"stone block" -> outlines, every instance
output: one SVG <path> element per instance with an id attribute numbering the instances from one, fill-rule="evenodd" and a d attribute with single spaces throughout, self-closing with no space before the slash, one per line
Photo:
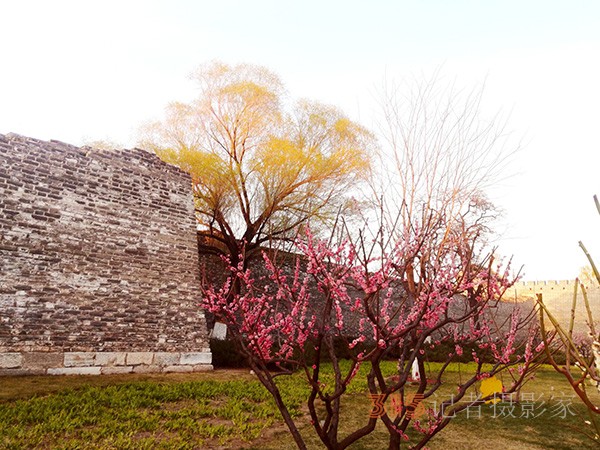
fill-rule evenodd
<path id="1" fill-rule="evenodd" d="M 191 366 L 193 370 L 193 372 L 197 372 L 212 371 L 214 368 L 212 364 L 199 364 L 201 365 L 197 365 Z"/>
<path id="2" fill-rule="evenodd" d="M 101 375 L 101 367 L 65 367 L 63 368 L 50 368 L 46 371 L 48 375 Z"/>
<path id="3" fill-rule="evenodd" d="M 160 366 L 167 366 L 178 365 L 180 361 L 180 353 L 176 352 L 155 352 L 154 355 L 153 364 Z"/>
<path id="4" fill-rule="evenodd" d="M 9 353 L 0 353 L 0 369 L 7 369 L 18 368 L 22 366 L 22 354 L 14 352 Z"/>
<path id="5" fill-rule="evenodd" d="M 151 365 L 153 360 L 153 356 L 154 356 L 153 352 L 128 352 L 126 355 L 126 365 L 131 365 L 135 366 L 140 365 Z"/>
<path id="6" fill-rule="evenodd" d="M 101 373 L 106 375 L 113 374 L 121 374 L 132 373 L 133 371 L 133 366 L 122 366 L 114 367 L 108 366 L 110 367 L 101 367 Z"/>
<path id="7" fill-rule="evenodd" d="M 190 352 L 186 353 L 181 354 L 180 364 L 185 365 L 189 365 L 212 364 L 212 354 L 207 352 Z"/>
<path id="8" fill-rule="evenodd" d="M 29 369 L 40 369 L 55 368 L 62 367 L 64 362 L 64 354 L 61 352 L 34 352 L 30 353 L 23 353 L 23 367 Z"/>
<path id="9" fill-rule="evenodd" d="M 94 366 L 96 352 L 64 352 L 64 367 L 85 367 Z"/>
<path id="10" fill-rule="evenodd" d="M 126 362 L 126 352 L 97 352 L 95 359 L 95 365 L 104 367 L 125 366 Z"/>
<path id="11" fill-rule="evenodd" d="M 0 376 L 13 376 L 38 375 L 42 375 L 46 374 L 46 369 L 37 369 L 15 368 L 11 369 L 0 369 Z"/>
<path id="12" fill-rule="evenodd" d="M 213 339 L 221 340 L 225 340 L 226 339 L 227 331 L 227 327 L 224 323 L 216 322 L 215 322 L 211 335 Z"/>
<path id="13" fill-rule="evenodd" d="M 159 366 L 155 365 L 135 365 L 137 366 L 133 366 L 133 373 L 159 373 L 163 371 L 163 368 Z"/>
<path id="14" fill-rule="evenodd" d="M 180 373 L 193 372 L 194 370 L 193 371 L 194 366 L 190 365 L 171 365 L 173 366 L 168 366 L 163 368 L 163 371 L 166 372 Z"/>

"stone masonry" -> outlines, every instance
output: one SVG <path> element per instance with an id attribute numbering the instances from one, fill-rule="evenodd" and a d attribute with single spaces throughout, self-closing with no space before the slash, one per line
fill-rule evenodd
<path id="1" fill-rule="evenodd" d="M 507 296 L 512 297 L 520 301 L 528 300 L 534 302 L 538 294 L 541 294 L 544 302 L 550 312 L 562 326 L 568 327 L 571 317 L 575 284 L 575 280 L 554 280 L 552 281 L 521 281 L 515 284 Z M 590 328 L 588 322 L 588 316 L 583 297 L 581 288 L 577 288 L 577 299 L 575 311 L 574 332 L 581 335 L 588 335 Z M 585 288 L 593 317 L 596 324 L 596 328 L 600 327 L 600 287 L 597 283 L 592 283 Z"/>
<path id="2" fill-rule="evenodd" d="M 55 141 L 46 142 L 11 134 L 0 136 L 0 375 L 19 374 L 84 374 L 211 370 L 211 357 L 204 313 L 199 307 L 198 259 L 192 194 L 188 175 L 143 150 L 102 150 L 76 147 Z"/>

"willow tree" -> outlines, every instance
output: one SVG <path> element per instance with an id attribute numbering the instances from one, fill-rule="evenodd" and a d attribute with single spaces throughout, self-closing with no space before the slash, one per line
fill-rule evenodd
<path id="1" fill-rule="evenodd" d="M 328 222 L 347 204 L 348 194 L 358 181 L 365 179 L 369 172 L 369 154 L 375 140 L 366 129 L 349 119 L 336 108 L 304 100 L 287 105 L 283 84 L 276 75 L 262 67 L 251 65 L 230 66 L 214 62 L 200 70 L 195 76 L 200 86 L 200 96 L 191 103 L 172 103 L 167 107 L 164 120 L 146 126 L 142 145 L 153 150 L 163 159 L 180 167 L 192 176 L 197 217 L 205 251 L 228 255 L 235 266 L 243 252 L 245 262 L 262 246 L 291 241 L 307 222 Z"/>

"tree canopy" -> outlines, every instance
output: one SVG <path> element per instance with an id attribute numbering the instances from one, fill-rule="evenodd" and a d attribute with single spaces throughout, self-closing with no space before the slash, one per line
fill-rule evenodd
<path id="1" fill-rule="evenodd" d="M 170 103 L 163 120 L 147 125 L 141 145 L 154 151 L 163 159 L 180 167 L 192 176 L 199 227 L 206 236 L 206 250 L 226 254 L 236 259 L 242 248 L 249 253 L 262 245 L 289 240 L 310 220 L 317 222 L 328 222 L 344 207 L 349 191 L 370 173 L 370 153 L 374 147 L 374 137 L 368 130 L 348 118 L 338 108 L 303 99 L 288 106 L 282 83 L 276 75 L 263 67 L 252 65 L 229 66 L 221 63 L 214 63 L 200 69 L 195 76 L 200 86 L 200 96 L 190 103 Z"/>

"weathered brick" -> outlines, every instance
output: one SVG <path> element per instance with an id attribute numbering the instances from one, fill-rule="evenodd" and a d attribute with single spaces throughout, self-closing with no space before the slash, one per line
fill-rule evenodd
<path id="1" fill-rule="evenodd" d="M 35 369 L 40 369 L 55 368 L 63 366 L 64 362 L 64 356 L 62 353 L 54 352 L 33 352 L 29 353 L 23 353 L 23 366 L 28 368 Z"/>
<path id="2" fill-rule="evenodd" d="M 28 354 L 21 362 L 26 366 L 39 369 L 67 367 L 117 367 L 125 364 L 123 354 L 148 353 L 158 355 L 155 362 L 146 356 L 130 356 L 136 364 L 160 367 L 175 366 L 173 354 L 206 351 L 208 344 L 204 314 L 198 310 L 198 259 L 194 212 L 189 176 L 177 168 L 164 163 L 154 155 L 143 150 L 113 151 L 76 147 L 56 141 L 46 142 L 12 134 L 0 137 L 0 229 L 3 270 L 0 276 L 1 294 L 8 297 L 2 310 L 3 319 L 16 333 L 0 333 L 0 347 L 11 353 Z M 15 365 L 18 358 L 12 357 L 5 364 Z M 61 364 L 58 359 L 63 352 L 67 355 Z"/>
<path id="3" fill-rule="evenodd" d="M 0 376 L 13 376 L 36 375 L 43 375 L 47 372 L 43 369 L 26 368 L 28 369 L 20 368 L 15 368 L 11 369 L 0 369 Z"/>
<path id="4" fill-rule="evenodd" d="M 198 365 L 195 365 L 191 366 L 193 370 L 193 372 L 200 372 L 209 371 L 213 370 L 213 365 L 211 364 L 202 364 Z"/>
<path id="5" fill-rule="evenodd" d="M 132 372 L 135 373 L 156 373 L 164 371 L 162 370 L 164 369 L 160 366 L 154 365 L 139 365 L 137 366 L 133 366 L 133 368 Z"/>
<path id="6" fill-rule="evenodd" d="M 48 375 L 101 375 L 101 367 L 64 367 L 62 368 L 50 368 L 46 371 Z"/>
<path id="7" fill-rule="evenodd" d="M 20 368 L 22 365 L 22 361 L 23 359 L 21 353 L 9 352 L 11 353 L 0 353 L 0 369 L 7 369 Z"/>
<path id="8" fill-rule="evenodd" d="M 168 366 L 175 365 L 179 364 L 180 358 L 180 353 L 158 352 L 154 354 L 153 364 L 161 366 Z"/>
<path id="9" fill-rule="evenodd" d="M 115 366 L 124 366 L 126 361 L 126 352 L 97 352 L 95 358 L 95 365 L 100 366 L 108 366 L 106 367 Z"/>
<path id="10" fill-rule="evenodd" d="M 208 364 L 212 364 L 212 357 L 211 353 L 193 352 L 188 353 L 182 353 L 181 356 L 180 363 L 185 365 L 189 364 L 191 365 Z"/>
<path id="11" fill-rule="evenodd" d="M 119 374 L 132 373 L 133 371 L 133 366 L 119 366 L 117 367 L 101 367 L 101 374 Z"/>
<path id="12" fill-rule="evenodd" d="M 64 354 L 64 367 L 85 367 L 94 365 L 96 353 L 94 352 L 68 352 Z"/>
<path id="13" fill-rule="evenodd" d="M 164 372 L 183 373 L 193 372 L 194 370 L 194 366 L 188 365 L 174 365 L 172 366 L 167 366 L 163 368 Z"/>
<path id="14" fill-rule="evenodd" d="M 150 352 L 132 352 L 126 354 L 126 364 L 135 366 L 140 365 L 152 365 L 154 353 Z"/>

